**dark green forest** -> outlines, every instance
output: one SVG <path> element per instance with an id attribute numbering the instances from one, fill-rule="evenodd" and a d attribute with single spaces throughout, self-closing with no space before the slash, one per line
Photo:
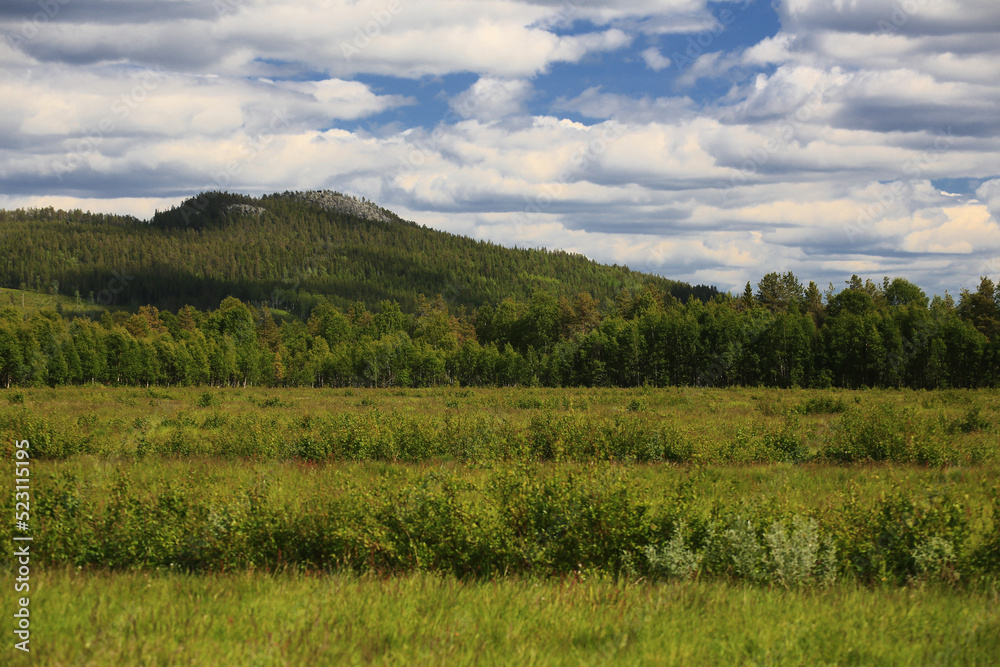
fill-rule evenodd
<path id="1" fill-rule="evenodd" d="M 186 305 L 216 309 L 226 296 L 304 316 L 323 300 L 346 309 L 359 300 L 372 310 L 383 300 L 396 301 L 405 312 L 414 312 L 419 294 L 443 294 L 452 307 L 474 308 L 510 297 L 524 301 L 537 289 L 567 297 L 584 290 L 603 302 L 625 288 L 636 291 L 650 284 L 685 301 L 692 294 L 706 301 L 718 292 L 713 287 L 691 285 L 617 266 L 601 265 L 580 255 L 536 249 L 513 249 L 425 228 L 368 204 L 380 220 L 322 208 L 291 192 L 254 198 L 242 195 L 215 192 L 204 193 L 146 221 L 131 217 L 45 209 L 0 211 L 0 249 L 5 260 L 0 268 L 0 286 L 54 292 L 106 305 L 122 305 L 134 310 L 143 304 L 174 311 Z"/>
<path id="2" fill-rule="evenodd" d="M 422 228 L 379 208 L 371 218 L 322 209 L 289 193 L 258 198 L 211 192 L 144 222 L 133 218 L 46 209 L 0 213 L 4 286 L 72 295 L 81 303 L 112 304 L 99 318 L 60 310 L 25 311 L 13 303 L 0 307 L 0 384 L 27 386 L 97 383 L 116 385 L 421 386 L 452 384 L 483 386 L 643 386 L 906 387 L 921 388 L 1000 386 L 1000 287 L 984 277 L 976 291 L 930 298 L 916 285 L 900 277 L 876 282 L 853 276 L 841 291 L 803 284 L 792 273 L 770 273 L 737 297 L 557 252 L 505 248 Z"/>

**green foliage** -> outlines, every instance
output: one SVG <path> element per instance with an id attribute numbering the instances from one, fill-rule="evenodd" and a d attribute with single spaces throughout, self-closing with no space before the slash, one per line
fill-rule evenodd
<path id="1" fill-rule="evenodd" d="M 644 553 L 651 575 L 670 578 L 689 579 L 696 577 L 700 569 L 703 557 L 703 553 L 696 553 L 689 545 L 686 539 L 687 527 L 682 521 L 677 527 L 673 535 L 666 543 L 659 547 L 653 543 L 645 546 Z"/>
<path id="2" fill-rule="evenodd" d="M 937 297 L 929 301 L 920 288 L 899 277 L 876 284 L 853 275 L 848 288 L 822 298 L 813 282 L 806 288 L 792 272 L 767 274 L 740 298 L 560 252 L 506 248 L 419 227 L 365 201 L 328 211 L 311 195 L 287 193 L 259 198 L 207 192 L 155 217 L 150 225 L 133 218 L 50 210 L 0 211 L 10 262 L 0 270 L 0 284 L 36 287 L 57 283 L 70 294 L 97 293 L 99 302 L 88 311 L 11 292 L 0 314 L 0 385 L 26 387 L 97 383 L 121 385 L 377 387 L 474 386 L 678 386 L 979 388 L 1000 386 L 1000 299 L 994 282 L 984 277 L 977 292 L 963 291 L 959 304 Z M 842 410 L 836 399 L 793 407 L 762 397 L 758 407 L 766 417 L 801 408 L 803 415 Z"/>
<path id="3" fill-rule="evenodd" d="M 25 278 L 37 291 L 57 280 L 65 295 L 94 293 L 99 304 L 139 306 L 149 304 L 176 311 L 187 304 L 214 309 L 227 297 L 268 304 L 304 317 L 316 305 L 326 300 L 345 310 L 359 300 L 368 308 L 381 310 L 380 302 L 397 302 L 404 313 L 415 313 L 419 295 L 445 294 L 453 305 L 473 308 L 511 296 L 526 301 L 541 287 L 557 296 L 588 292 L 599 301 L 614 297 L 623 288 L 638 290 L 649 283 L 684 300 L 694 293 L 706 301 L 718 292 L 713 288 L 691 285 L 615 266 L 604 266 L 573 253 L 532 249 L 513 249 L 437 231 L 408 222 L 381 208 L 373 218 L 359 210 L 327 210 L 295 192 L 255 198 L 229 193 L 207 191 L 145 221 L 129 217 L 47 209 L 0 211 L 0 221 L 8 232 L 0 240 L 3 256 L 11 259 L 0 272 L 0 284 L 17 288 Z M 399 314 L 388 314 L 373 325 L 384 334 L 399 326 Z"/>
<path id="4" fill-rule="evenodd" d="M 719 498 L 703 484 L 674 486 L 665 503 L 657 492 L 637 487 L 622 470 L 604 466 L 565 471 L 522 464 L 493 467 L 472 477 L 441 469 L 430 469 L 402 478 L 392 474 L 369 477 L 362 471 L 340 476 L 344 488 L 279 493 L 271 476 L 258 471 L 241 486 L 207 479 L 193 471 L 154 483 L 140 483 L 146 463 L 115 466 L 112 474 L 86 482 L 77 475 L 41 473 L 33 482 L 39 502 L 36 539 L 39 563 L 122 568 L 174 568 L 215 571 L 246 567 L 370 571 L 382 574 L 427 571 L 480 578 L 517 574 L 556 575 L 583 572 L 626 573 L 676 579 L 711 578 L 788 587 L 831 584 L 836 577 L 851 577 L 865 583 L 903 584 L 915 580 L 954 582 L 989 576 L 997 564 L 987 556 L 996 536 L 995 518 L 973 530 L 968 502 L 942 489 L 931 495 L 902 489 L 863 504 L 851 496 L 806 516 L 789 506 Z M 300 441 L 302 453 L 319 444 Z M 698 509 L 710 499 L 711 511 Z"/>
<path id="5" fill-rule="evenodd" d="M 807 462 L 816 459 L 837 463 L 880 462 L 932 465 L 978 465 L 999 458 L 992 425 L 998 406 L 990 392 L 921 405 L 922 393 L 864 392 L 865 402 L 854 404 L 849 394 L 837 400 L 854 406 L 846 412 L 800 414 L 799 408 L 810 403 L 788 393 L 770 399 L 793 408 L 747 418 L 747 390 L 699 390 L 690 400 L 674 391 L 649 389 L 622 404 L 621 393 L 614 390 L 450 390 L 425 397 L 391 390 L 352 390 L 352 396 L 306 390 L 178 389 L 150 401 L 146 389 L 24 390 L 25 402 L 0 409 L 0 434 L 10 438 L 30 436 L 38 440 L 35 456 L 61 460 L 87 451 L 105 456 L 195 455 L 271 459 L 421 461 L 442 459 L 473 463 L 522 460 L 699 463 Z M 631 400 L 646 406 L 642 413 L 626 409 Z"/>
<path id="6" fill-rule="evenodd" d="M 644 412 L 647 408 L 645 401 L 639 398 L 632 398 L 626 405 L 625 409 L 629 412 Z"/>
<path id="7" fill-rule="evenodd" d="M 898 583 L 929 575 L 945 577 L 953 581 L 969 574 L 979 564 L 969 540 L 971 529 L 969 514 L 956 499 L 946 493 L 934 494 L 925 497 L 899 489 L 883 498 L 872 507 L 864 507 L 852 501 L 845 506 L 843 519 L 834 535 L 842 561 L 850 572 L 864 581 Z"/>
<path id="8" fill-rule="evenodd" d="M 781 522 L 775 522 L 763 537 L 768 551 L 768 563 L 771 581 L 787 587 L 802 585 L 815 578 L 828 585 L 837 577 L 836 548 L 832 541 L 822 539 L 818 524 L 814 519 L 794 516 L 789 527 Z"/>
<path id="9" fill-rule="evenodd" d="M 871 408 L 852 408 L 845 413 L 833 427 L 833 431 L 822 452 L 824 457 L 843 462 L 896 460 L 908 461 L 908 453 L 915 438 L 919 437 L 914 425 L 912 410 L 901 410 L 888 405 L 879 405 Z"/>
<path id="10" fill-rule="evenodd" d="M 281 400 L 279 396 L 271 396 L 264 399 L 259 403 L 260 407 L 288 407 Z"/>
<path id="11" fill-rule="evenodd" d="M 203 408 L 213 407 L 218 405 L 218 399 L 212 392 L 206 391 L 200 394 L 197 400 L 196 405 Z"/>
<path id="12" fill-rule="evenodd" d="M 805 415 L 816 414 L 836 414 L 846 412 L 848 408 L 847 403 L 841 398 L 834 398 L 827 396 L 821 396 L 808 399 L 797 407 L 796 410 L 799 414 Z"/>
<path id="13" fill-rule="evenodd" d="M 992 422 L 981 414 L 982 409 L 981 406 L 976 405 L 969 407 L 964 417 L 953 420 L 947 424 L 946 429 L 949 433 L 969 433 L 980 431 L 990 430 L 994 426 Z"/>

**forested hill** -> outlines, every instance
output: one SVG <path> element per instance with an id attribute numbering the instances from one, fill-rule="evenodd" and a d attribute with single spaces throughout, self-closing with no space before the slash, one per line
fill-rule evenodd
<path id="1" fill-rule="evenodd" d="M 694 286 L 622 267 L 601 265 L 582 256 L 559 251 L 510 248 L 434 230 L 404 220 L 370 202 L 329 193 L 285 193 L 256 197 L 209 191 L 145 221 L 132 217 L 46 209 L 0 211 L 0 286 L 58 293 L 106 304 L 130 306 L 152 305 L 174 311 L 185 305 L 215 309 L 227 295 L 304 315 L 322 298 L 342 308 L 359 301 L 376 310 L 381 300 L 396 301 L 405 313 L 415 311 L 418 295 L 443 295 L 449 304 L 473 309 L 511 297 L 523 301 L 540 288 L 558 297 L 588 292 L 600 302 L 628 289 L 636 293 L 649 284 L 684 301 L 692 294 L 707 302 L 716 292 L 714 287 Z"/>

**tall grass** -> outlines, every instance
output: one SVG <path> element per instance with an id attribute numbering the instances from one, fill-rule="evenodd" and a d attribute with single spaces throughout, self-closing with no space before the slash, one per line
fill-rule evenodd
<path id="1" fill-rule="evenodd" d="M 312 664 L 465 665 L 514 664 L 539 665 L 672 664 L 949 664 L 992 665 L 1000 651 L 1000 598 L 995 590 L 968 592 L 935 586 L 871 591 L 848 583 L 809 591 L 736 586 L 710 582 L 640 583 L 578 575 L 555 580 L 513 578 L 473 583 L 426 573 L 391 578 L 246 572 L 230 575 L 191 576 L 139 573 L 84 573 L 60 568 L 41 573 L 32 603 L 36 623 L 30 656 L 17 656 L 9 645 L 2 648 L 9 664 L 65 665 L 162 664 L 263 665 Z"/>

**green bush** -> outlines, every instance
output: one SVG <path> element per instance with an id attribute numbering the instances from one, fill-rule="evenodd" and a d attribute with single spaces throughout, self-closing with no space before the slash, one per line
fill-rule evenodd
<path id="1" fill-rule="evenodd" d="M 802 415 L 819 414 L 834 414 L 846 412 L 848 408 L 847 402 L 840 398 L 834 398 L 826 396 L 810 398 L 798 406 L 795 411 Z"/>
<path id="2" fill-rule="evenodd" d="M 206 408 L 216 406 L 219 402 L 216 396 L 212 392 L 206 391 L 200 394 L 196 402 L 197 407 Z"/>
<path id="3" fill-rule="evenodd" d="M 631 412 L 643 412 L 647 410 L 647 406 L 645 401 L 639 398 L 632 398 L 626 405 L 626 411 Z"/>
<path id="4" fill-rule="evenodd" d="M 687 526 L 682 522 L 678 526 L 673 536 L 665 544 L 658 546 L 654 544 L 646 545 L 644 552 L 650 572 L 653 576 L 660 576 L 670 578 L 690 579 L 696 577 L 700 569 L 703 554 L 692 549 L 686 539 Z"/>
<path id="5" fill-rule="evenodd" d="M 889 405 L 882 404 L 869 408 L 851 408 L 834 424 L 822 450 L 822 456 L 828 459 L 843 462 L 872 461 L 908 461 L 907 451 L 909 442 L 916 436 L 912 422 L 912 413 L 907 410 L 899 410 Z"/>
<path id="6" fill-rule="evenodd" d="M 991 421 L 981 415 L 981 406 L 976 405 L 969 408 L 963 417 L 951 421 L 946 424 L 946 431 L 950 434 L 962 433 L 966 434 L 978 431 L 983 431 L 991 429 L 993 425 Z"/>
<path id="7" fill-rule="evenodd" d="M 138 473 L 145 464 L 119 465 L 110 478 L 92 480 L 46 472 L 33 479 L 38 500 L 36 541 L 39 563 L 120 568 L 175 568 L 216 571 L 237 568 L 293 568 L 382 572 L 430 571 L 485 578 L 504 575 L 560 575 L 589 571 L 657 578 L 712 578 L 786 587 L 820 585 L 842 575 L 866 584 L 904 585 L 918 579 L 949 584 L 997 575 L 1000 531 L 992 518 L 973 536 L 967 508 L 959 498 L 898 491 L 867 505 L 851 499 L 811 516 L 770 504 L 752 505 L 716 497 L 709 512 L 690 504 L 700 492 L 715 494 L 711 487 L 679 489 L 663 498 L 640 494 L 615 466 L 564 471 L 521 464 L 496 466 L 471 482 L 443 469 L 428 470 L 404 482 L 391 475 L 347 477 L 334 488 L 279 498 L 265 476 L 256 473 L 250 483 L 206 489 L 202 474 L 158 484 L 139 483 Z M 303 436 L 295 447 L 302 458 L 321 458 L 328 453 L 321 438 Z M 0 527 L 0 540 L 9 545 L 10 524 Z"/>

